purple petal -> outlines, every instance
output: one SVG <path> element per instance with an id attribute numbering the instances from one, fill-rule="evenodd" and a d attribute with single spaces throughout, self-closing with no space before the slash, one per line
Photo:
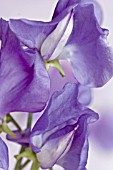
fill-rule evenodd
<path id="1" fill-rule="evenodd" d="M 85 5 L 83 6 L 77 6 L 77 8 L 75 8 L 74 23 L 74 27 L 72 33 L 68 42 L 61 55 L 61 57 L 67 59 L 71 64 L 75 78 L 83 85 L 87 85 L 91 87 L 99 87 L 104 85 L 112 77 L 113 73 L 113 54 L 112 50 L 108 45 L 106 41 L 106 36 L 107 38 L 108 31 L 100 28 L 96 19 L 94 13 L 93 5 Z"/>
<path id="2" fill-rule="evenodd" d="M 86 105 L 90 104 L 92 97 L 91 92 L 91 88 L 90 88 L 86 86 L 79 85 L 78 99 L 78 101 L 82 104 Z"/>
<path id="3" fill-rule="evenodd" d="M 13 138 L 9 135 L 6 136 L 8 141 L 9 139 L 10 141 L 18 143 L 25 147 L 28 147 L 29 145 L 29 141 L 28 143 L 29 139 L 30 133 L 29 129 L 26 129 L 24 132 L 24 133 L 17 130 L 12 132 L 15 133 L 16 137 L 14 138 Z"/>
<path id="4" fill-rule="evenodd" d="M 88 116 L 90 117 L 92 115 L 84 115 L 82 116 L 81 116 L 78 122 L 79 127 L 78 128 L 74 135 L 73 141 L 71 146 L 69 150 L 66 155 L 58 160 L 57 163 L 61 166 L 66 170 L 85 170 L 86 162 L 87 164 L 88 152 L 88 147 L 87 130 L 87 122 Z"/>
<path id="5" fill-rule="evenodd" d="M 34 127 L 32 131 L 30 142 L 32 147 L 35 152 L 39 152 L 40 148 L 36 147 L 36 144 L 34 144 L 35 136 L 45 132 L 54 128 L 59 125 L 64 123 L 65 125 L 65 122 L 76 116 L 76 118 L 79 114 L 77 109 L 77 112 L 75 108 L 77 104 L 76 98 L 78 93 L 77 86 L 76 84 L 67 84 L 62 90 L 58 92 L 58 91 L 54 93 L 51 99 L 47 108 L 41 117 L 37 122 Z M 72 113 L 71 115 L 69 111 L 69 107 L 71 107 L 71 111 Z M 62 113 L 62 112 L 65 113 L 65 118 L 64 115 L 60 113 Z M 75 116 L 72 115 L 74 114 Z M 59 119 L 56 118 L 58 117 Z M 56 111 L 57 109 L 57 113 Z M 41 142 L 43 142 L 42 140 Z"/>
<path id="6" fill-rule="evenodd" d="M 2 33 L 2 27 L 1 29 L 2 25 L 2 19 L 0 17 L 0 39 L 1 41 Z"/>
<path id="7" fill-rule="evenodd" d="M 32 21 L 25 19 L 20 19 L 16 20 L 12 19 L 9 21 L 9 25 L 11 29 L 16 35 L 23 43 L 25 45 L 31 48 L 37 48 L 39 51 L 42 44 L 46 37 L 50 34 L 52 30 L 56 27 L 57 23 L 53 22 L 55 23 L 43 22 L 36 21 Z"/>
<path id="8" fill-rule="evenodd" d="M 55 135 L 54 133 L 54 137 L 52 136 L 49 137 L 51 138 L 47 140 L 45 144 L 41 147 L 41 152 L 37 153 L 37 157 L 39 162 L 40 162 L 40 164 L 43 169 L 47 168 L 51 168 L 56 162 L 59 158 L 65 151 L 69 144 L 73 138 L 73 131 L 66 134 L 65 135 L 66 131 L 65 133 L 66 129 L 62 130 L 61 134 L 59 134 L 59 130 Z"/>
<path id="9" fill-rule="evenodd" d="M 41 117 L 36 123 L 32 131 L 30 139 L 30 143 L 32 148 L 35 152 L 38 152 L 37 155 L 39 161 L 41 165 L 41 167 L 45 168 L 49 168 L 53 166 L 56 162 L 65 152 L 72 141 L 75 130 L 76 127 L 77 129 L 77 122 L 81 115 L 85 115 L 87 114 L 93 118 L 92 121 L 98 119 L 98 117 L 96 113 L 91 110 L 84 107 L 77 101 L 78 93 L 78 89 L 77 85 L 73 83 L 74 84 L 68 84 L 64 87 L 62 91 L 56 92 L 53 95 L 45 111 Z M 89 122 L 88 123 L 91 121 L 88 118 Z"/>
<path id="10" fill-rule="evenodd" d="M 53 19 L 54 19 L 60 15 L 63 15 L 64 11 L 68 10 L 66 11 L 68 11 L 69 8 L 72 8 L 78 5 L 78 4 L 82 5 L 87 4 L 85 5 L 89 4 L 93 4 L 94 6 L 94 11 L 96 16 L 99 23 L 101 24 L 102 22 L 103 13 L 100 5 L 99 4 L 99 3 L 94 0 L 59 0 L 57 4 L 53 15 Z"/>
<path id="11" fill-rule="evenodd" d="M 55 20 L 47 23 L 35 21 L 23 20 L 10 20 L 9 25 L 11 29 L 21 41 L 25 46 L 32 48 L 36 48 L 44 59 L 47 60 L 52 60 L 58 57 L 66 43 L 67 43 L 68 38 L 72 30 L 72 22 L 73 14 L 71 10 L 69 12 L 64 15 L 64 17 L 60 16 L 58 20 Z"/>
<path id="12" fill-rule="evenodd" d="M 99 1 L 93 0 L 81 0 L 81 4 L 80 2 L 81 5 L 85 4 L 83 5 L 87 4 L 85 5 L 92 4 L 94 5 L 94 12 L 99 24 L 101 24 L 103 19 L 103 13 L 102 8 L 98 2 Z"/>
<path id="13" fill-rule="evenodd" d="M 0 34 L 1 47 L 0 49 L 4 46 L 6 39 L 7 32 L 8 28 L 8 21 L 5 20 L 1 18 L 0 23 L 0 32 L 1 36 Z M 0 52 L 1 52 L 1 51 L 0 50 Z"/>
<path id="14" fill-rule="evenodd" d="M 39 120 L 35 125 L 33 129 L 33 132 L 38 131 L 45 131 L 46 128 L 51 129 L 63 123 L 64 123 L 72 118 L 76 116 L 76 117 L 80 114 L 79 111 L 80 104 L 77 103 L 78 88 L 76 84 L 72 83 L 74 84 L 68 84 L 60 91 L 56 91 L 52 96 L 49 103 L 47 108 L 42 116 Z M 71 113 L 70 115 L 69 108 L 71 108 Z M 62 113 L 62 112 L 65 113 L 65 118 L 64 115 L 60 113 Z M 78 109 L 75 108 L 78 107 Z M 56 118 L 58 117 L 59 119 Z M 57 109 L 57 113 L 56 111 Z M 48 126 L 49 124 L 49 128 Z M 43 122 L 44 121 L 46 122 Z"/>
<path id="15" fill-rule="evenodd" d="M 7 33 L 5 36 L 5 42 L 1 50 L 0 65 L 0 113 L 2 114 L 0 117 L 10 112 L 17 111 L 34 112 L 41 111 L 45 106 L 49 96 L 50 82 L 49 77 L 44 64 L 39 54 L 39 53 L 34 50 L 24 50 L 20 44 L 20 43 L 10 29 L 7 29 Z"/>
<path id="16" fill-rule="evenodd" d="M 2 168 L 4 170 L 8 170 L 9 164 L 8 150 L 8 149 L 6 145 L 2 139 L 0 137 L 0 168 Z"/>
<path id="17" fill-rule="evenodd" d="M 67 10 L 71 5 L 71 8 L 75 7 L 78 3 L 80 0 L 59 0 L 57 4 L 53 15 L 53 19 L 57 17 L 57 16 L 62 14 L 63 12 L 64 14 L 64 10 Z"/>
<path id="18" fill-rule="evenodd" d="M 79 118 L 78 122 L 74 125 L 70 125 L 71 123 L 75 123 L 73 122 L 69 122 L 65 124 L 65 127 L 63 127 L 59 126 L 59 131 L 58 129 L 55 133 L 54 131 L 57 129 L 52 129 L 51 131 L 47 132 L 43 135 L 42 135 L 43 140 L 49 136 L 46 142 L 44 140 L 44 145 L 42 145 L 41 150 L 37 155 L 39 161 L 42 168 L 49 168 L 53 166 L 56 163 L 60 165 L 67 170 L 76 170 L 85 168 L 87 161 L 88 154 L 87 129 L 87 118 L 89 123 L 98 119 L 94 113 L 88 113 L 90 114 L 85 114 Z M 37 140 L 42 136 L 40 135 L 40 137 L 39 136 L 35 137 L 37 138 Z M 37 145 L 39 145 L 38 141 L 37 142 Z M 71 165 L 71 161 L 73 162 Z"/>

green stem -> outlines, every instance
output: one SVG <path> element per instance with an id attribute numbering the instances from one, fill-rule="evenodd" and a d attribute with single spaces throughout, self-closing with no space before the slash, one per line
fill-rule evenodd
<path id="1" fill-rule="evenodd" d="M 25 167 L 27 166 L 30 161 L 31 160 L 27 160 L 23 165 L 21 165 L 19 170 L 21 170 Z"/>
<path id="2" fill-rule="evenodd" d="M 18 124 L 13 117 L 9 114 L 7 115 L 10 117 L 11 121 L 20 132 L 22 131 L 22 130 Z"/>
<path id="3" fill-rule="evenodd" d="M 53 170 L 53 168 L 49 168 L 49 170 Z"/>
<path id="4" fill-rule="evenodd" d="M 15 166 L 14 170 L 20 170 L 21 162 L 22 162 L 22 158 L 21 157 L 18 161 L 17 159 L 17 162 Z M 25 148 L 23 147 L 21 147 L 20 152 L 21 154 L 24 150 L 25 152 Z"/>
<path id="5" fill-rule="evenodd" d="M 22 170 L 30 161 L 31 160 L 27 160 L 22 166 L 21 163 L 23 158 L 22 157 L 18 160 L 17 161 L 17 162 L 15 166 L 14 170 Z M 28 116 L 27 128 L 31 128 L 32 120 L 32 115 L 30 112 Z M 19 131 L 20 129 L 20 133 L 22 131 L 20 127 L 17 123 L 10 114 L 9 117 L 13 123 L 18 129 Z M 26 148 L 22 147 L 19 154 L 20 154 L 26 150 L 24 149 Z"/>
<path id="6" fill-rule="evenodd" d="M 28 116 L 27 128 L 31 128 L 32 122 L 32 113 L 29 113 Z"/>

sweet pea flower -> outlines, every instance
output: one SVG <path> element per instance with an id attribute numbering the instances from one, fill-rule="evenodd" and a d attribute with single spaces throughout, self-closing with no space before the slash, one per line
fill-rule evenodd
<path id="1" fill-rule="evenodd" d="M 8 170 L 9 164 L 8 150 L 8 149 L 6 145 L 2 139 L 0 137 L 0 169 L 7 170 Z"/>
<path id="2" fill-rule="evenodd" d="M 31 133 L 30 140 L 30 144 L 34 152 L 36 152 L 38 160 L 42 168 L 44 169 L 53 167 L 54 164 L 58 164 L 64 168 L 66 170 L 85 170 L 86 162 L 87 164 L 88 150 L 88 131 L 87 133 L 88 124 L 98 119 L 98 114 L 93 111 L 90 109 L 85 107 L 81 104 L 79 103 L 77 99 L 78 95 L 78 85 L 74 83 L 67 83 L 61 91 L 58 91 L 53 94 L 47 107 L 43 114 L 36 123 Z"/>
<path id="3" fill-rule="evenodd" d="M 0 37 L 1 41 L 0 60 L 0 117 L 3 118 L 5 114 L 9 113 L 10 112 L 20 111 L 27 112 L 34 112 L 41 111 L 45 106 L 49 96 L 50 85 L 50 81 L 49 76 L 46 70 L 44 63 L 41 58 L 39 53 L 35 50 L 29 49 L 25 49 L 21 43 L 15 35 L 11 30 L 7 21 L 6 21 L 2 19 L 0 21 Z"/>
<path id="4" fill-rule="evenodd" d="M 56 59 L 61 60 L 65 60 L 70 63 L 73 71 L 74 76 L 80 84 L 89 86 L 90 87 L 100 87 L 104 85 L 113 75 L 113 52 L 107 41 L 108 30 L 104 29 L 100 27 L 98 22 L 96 16 L 95 17 L 96 9 L 94 12 L 94 4 L 88 4 L 83 1 L 71 0 L 72 1 L 66 0 L 60 0 L 57 5 L 55 11 L 53 15 L 52 21 L 48 22 L 44 22 L 32 21 L 24 19 L 10 20 L 9 23 L 10 28 L 25 46 L 31 48 L 37 49 L 43 60 L 48 61 Z"/>

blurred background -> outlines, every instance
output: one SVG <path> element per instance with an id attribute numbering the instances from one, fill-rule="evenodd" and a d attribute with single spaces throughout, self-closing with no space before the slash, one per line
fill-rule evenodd
<path id="1" fill-rule="evenodd" d="M 87 167 L 88 170 L 113 170 L 113 79 L 111 79 L 104 87 L 96 89 L 93 89 L 92 94 L 92 101 L 90 106 L 89 107 L 93 109 L 100 114 L 100 119 L 89 127 L 89 142 L 90 146 L 89 151 L 89 155 Z M 49 21 L 52 15 L 57 0 L 0 0 L 0 17 L 5 18 L 3 19 L 16 18 L 25 18 L 29 19 L 38 20 Z M 113 1 L 111 0 L 108 1 L 104 0 L 100 0 L 96 1 L 100 4 L 102 11 L 102 21 L 101 27 L 109 29 L 110 32 L 108 38 L 109 43 L 113 48 L 113 18 L 112 14 L 113 8 Z M 8 142 L 7 141 L 9 150 L 10 158 L 10 166 L 9 170 L 13 170 L 15 160 L 16 159 L 12 157 L 17 154 L 20 147 L 20 146 L 14 143 Z M 16 118 L 22 123 L 23 127 L 27 125 L 25 123 L 25 119 L 23 119 L 22 114 L 21 114 L 16 113 Z M 56 167 L 55 168 L 56 170 L 60 170 L 60 168 Z M 5 135 L 3 133 L 2 137 L 5 139 Z M 24 116 L 27 117 L 27 113 L 24 113 Z M 29 170 L 29 167 L 25 169 Z"/>

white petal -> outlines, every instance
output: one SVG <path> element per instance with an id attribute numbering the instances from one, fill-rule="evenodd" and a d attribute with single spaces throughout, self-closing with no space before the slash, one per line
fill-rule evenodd
<path id="1" fill-rule="evenodd" d="M 73 137 L 74 132 L 73 131 L 71 132 L 66 135 L 56 138 L 50 140 L 46 142 L 44 146 L 41 148 L 41 152 L 37 153 L 37 155 L 38 161 L 39 161 L 42 168 L 48 168 L 52 167 L 59 157 L 63 154 L 65 150 L 68 146 Z"/>
<path id="2" fill-rule="evenodd" d="M 48 60 L 48 56 L 52 55 L 51 58 L 51 60 L 55 59 L 60 53 L 62 50 L 62 49 L 65 45 L 72 31 L 73 25 L 73 15 L 74 14 L 70 13 L 62 20 L 61 20 L 53 32 L 46 38 L 41 47 L 41 54 L 45 59 L 47 58 Z"/>

